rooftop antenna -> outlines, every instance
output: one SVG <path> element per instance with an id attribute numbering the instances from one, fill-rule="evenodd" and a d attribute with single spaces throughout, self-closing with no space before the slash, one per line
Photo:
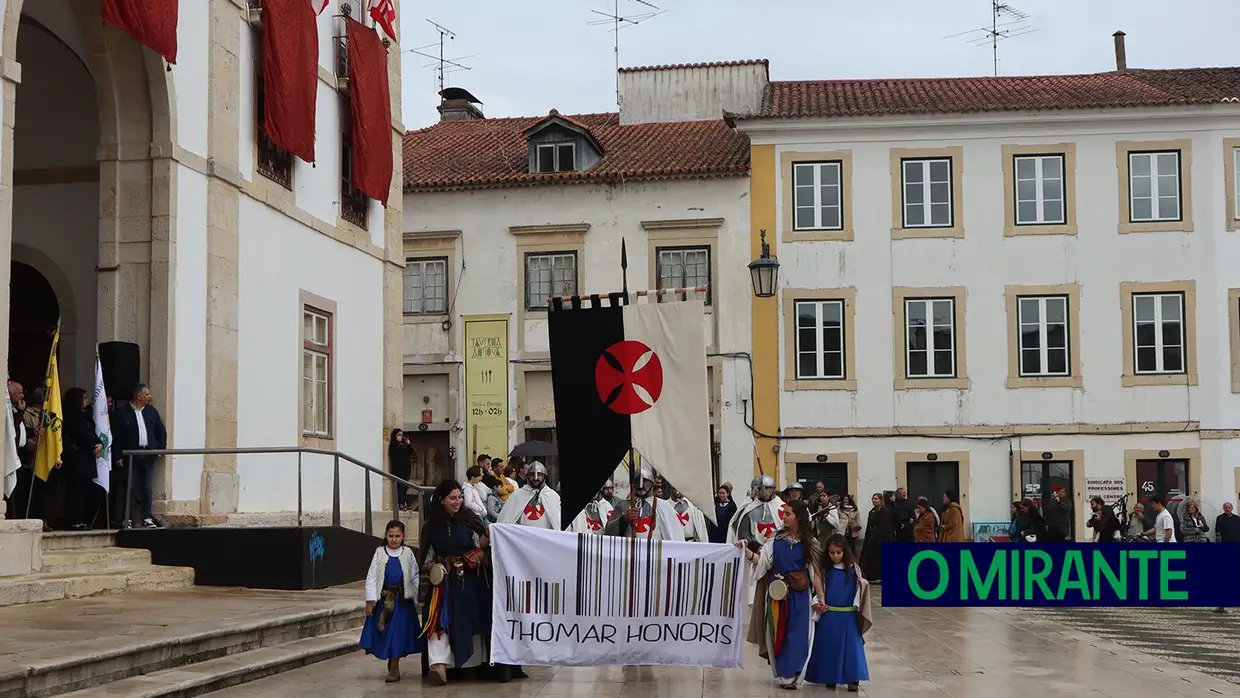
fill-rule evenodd
<path id="1" fill-rule="evenodd" d="M 994 76 L 999 76 L 999 60 L 998 47 L 1000 42 L 1038 31 L 1038 28 L 1032 26 L 1030 16 L 1014 6 L 999 0 L 990 0 L 992 20 L 990 25 L 947 36 L 943 39 L 966 37 L 969 44 L 976 46 L 990 46 L 992 50 Z"/>
<path id="2" fill-rule="evenodd" d="M 425 20 L 432 25 L 439 34 L 439 38 L 437 43 L 406 50 L 402 53 L 410 53 L 430 59 L 435 62 L 423 67 L 436 67 L 436 75 L 439 93 L 443 91 L 447 74 L 454 72 L 472 70 L 469 66 L 464 65 L 459 62 L 475 56 L 471 55 L 449 59 L 445 57 L 445 42 L 456 40 L 456 35 L 451 30 L 431 20 Z M 437 47 L 438 51 L 437 55 L 426 51 Z"/>
<path id="3" fill-rule="evenodd" d="M 631 14 L 621 14 L 620 0 L 612 0 L 610 11 L 590 10 L 602 18 L 587 23 L 587 26 L 600 26 L 611 25 L 611 31 L 614 35 L 614 42 L 616 93 L 617 110 L 620 108 L 620 82 L 619 73 L 620 65 L 619 42 L 619 30 L 629 26 L 634 26 L 662 14 L 667 11 L 645 0 L 626 0 L 642 7 Z"/>

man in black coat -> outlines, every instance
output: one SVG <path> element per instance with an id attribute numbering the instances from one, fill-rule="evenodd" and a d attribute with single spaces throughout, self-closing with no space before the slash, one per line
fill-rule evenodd
<path id="1" fill-rule="evenodd" d="M 914 542 L 914 528 L 915 506 L 908 498 L 906 488 L 898 487 L 896 491 L 891 516 L 892 527 L 895 535 L 895 540 L 901 542 Z"/>
<path id="2" fill-rule="evenodd" d="M 1240 517 L 1234 513 L 1232 502 L 1223 504 L 1223 513 L 1219 515 L 1216 519 L 1215 533 L 1217 542 L 1240 542 Z"/>
<path id="3" fill-rule="evenodd" d="M 132 459 L 134 471 L 131 475 L 124 469 L 131 460 L 125 456 L 128 451 L 149 449 L 156 450 L 165 449 L 167 445 L 167 435 L 165 426 L 159 413 L 150 402 L 150 390 L 146 384 L 138 384 L 129 403 L 118 405 L 113 413 L 111 424 L 114 442 L 113 450 L 118 460 L 114 470 L 119 476 L 113 478 L 114 483 L 119 480 L 120 487 L 114 488 L 132 501 L 136 497 L 140 511 L 142 527 L 155 528 L 160 527 L 153 515 L 152 508 L 154 471 L 159 456 L 139 455 Z M 118 500 L 118 513 L 123 514 L 126 498 Z M 132 521 L 123 521 L 122 527 L 132 526 Z M 127 491 L 129 482 L 133 483 L 134 492 Z"/>

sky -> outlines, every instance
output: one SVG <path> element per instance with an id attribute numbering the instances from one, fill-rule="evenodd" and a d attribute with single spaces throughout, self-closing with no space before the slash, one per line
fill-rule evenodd
<path id="1" fill-rule="evenodd" d="M 620 32 L 620 65 L 629 66 L 767 58 L 772 80 L 990 75 L 994 72 L 990 45 L 976 46 L 968 42 L 980 34 L 947 37 L 991 25 L 991 0 L 650 0 L 666 12 Z M 438 89 L 433 61 L 408 51 L 415 48 L 438 56 L 439 35 L 428 19 L 456 33 L 445 45 L 445 56 L 472 68 L 447 74 L 446 85 L 466 88 L 482 101 L 486 116 L 537 116 L 555 108 L 564 114 L 615 111 L 615 52 L 611 27 L 587 25 L 602 18 L 591 10 L 611 13 L 613 0 L 461 0 L 434 4 L 403 0 L 401 17 L 404 124 L 411 130 L 437 122 Z M 1129 68 L 1162 68 L 1240 65 L 1240 44 L 1234 40 L 1234 27 L 1240 25 L 1240 3 L 1236 0 L 1008 0 L 1008 4 L 1023 12 L 1033 32 L 999 42 L 1000 75 L 1030 75 L 1102 72 L 1115 69 L 1112 33 L 1125 30 Z M 650 11 L 635 0 L 619 0 L 621 16 Z"/>

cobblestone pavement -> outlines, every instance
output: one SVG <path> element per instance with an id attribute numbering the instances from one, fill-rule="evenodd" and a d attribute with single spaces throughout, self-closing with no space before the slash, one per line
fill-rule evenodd
<path id="1" fill-rule="evenodd" d="M 1240 687 L 1188 666 L 1145 652 L 1141 648 L 1094 634 L 1080 625 L 1088 614 L 1017 609 L 875 609 L 875 628 L 867 637 L 867 651 L 872 680 L 862 685 L 862 695 L 878 698 L 909 698 L 913 696 L 950 696 L 960 698 L 1071 696 L 1134 698 L 1144 696 L 1240 696 Z M 529 668 L 531 679 L 504 684 L 461 683 L 440 689 L 422 685 L 416 656 L 407 660 L 407 677 L 398 684 L 383 684 L 383 662 L 354 654 L 212 694 L 216 698 L 377 698 L 383 696 L 484 696 L 488 698 L 586 696 L 597 698 L 672 696 L 679 698 L 753 698 L 789 695 L 774 688 L 767 667 L 747 645 L 744 669 L 732 670 L 663 667 L 574 669 Z M 1188 628 L 1199 615 L 1203 633 L 1220 618 L 1211 612 L 1181 612 L 1183 617 L 1159 616 L 1154 609 L 1127 610 L 1137 624 L 1158 628 L 1168 648 L 1174 639 L 1173 627 Z M 800 694 L 833 695 L 820 687 L 803 686 Z M 1197 650 L 1198 635 L 1184 635 L 1186 644 Z"/>
<path id="2" fill-rule="evenodd" d="M 1211 609 L 1189 608 L 1092 608 L 1088 609 L 1037 609 L 1036 615 L 1179 665 L 1186 666 L 1235 684 L 1240 684 L 1240 611 L 1230 608 L 1227 613 L 1219 613 Z"/>

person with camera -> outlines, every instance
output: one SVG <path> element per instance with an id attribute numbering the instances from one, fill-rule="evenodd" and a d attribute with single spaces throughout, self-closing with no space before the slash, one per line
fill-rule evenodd
<path id="1" fill-rule="evenodd" d="M 1121 535 L 1121 524 L 1111 508 L 1106 506 L 1102 498 L 1098 496 L 1094 496 L 1088 501 L 1093 514 L 1086 525 L 1094 531 L 1094 542 L 1119 542 Z"/>

